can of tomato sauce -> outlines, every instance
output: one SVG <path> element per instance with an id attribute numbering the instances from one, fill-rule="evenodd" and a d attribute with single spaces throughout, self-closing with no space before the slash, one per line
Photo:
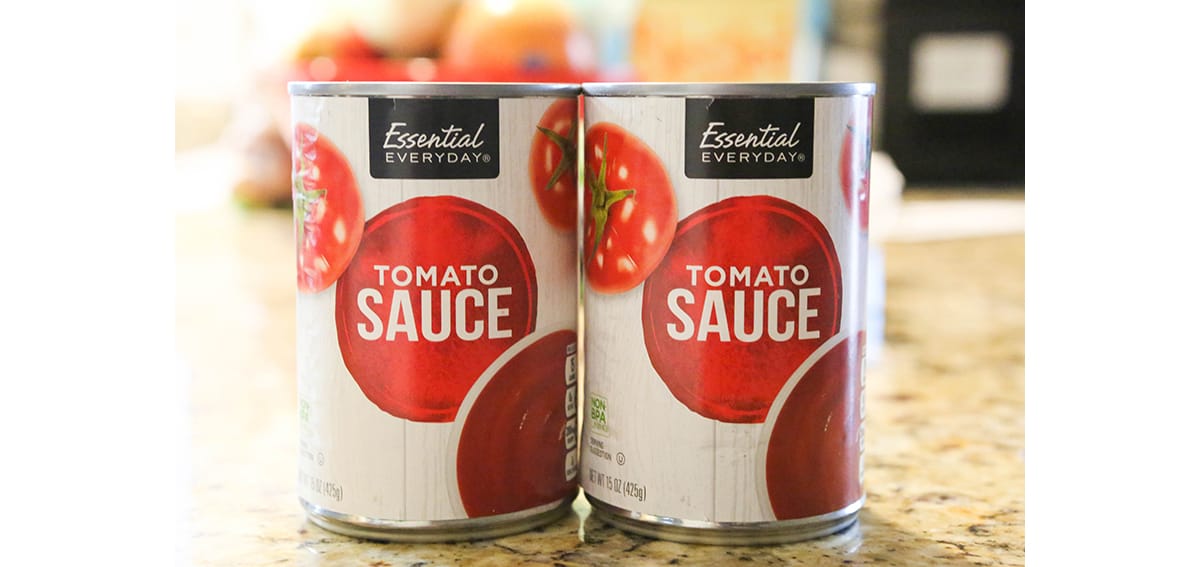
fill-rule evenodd
<path id="1" fill-rule="evenodd" d="M 576 339 L 578 283 L 576 154 L 579 125 L 579 86 L 565 84 L 291 83 L 294 209 L 297 250 L 297 351 L 299 430 L 299 499 L 310 520 L 329 531 L 370 539 L 401 541 L 447 541 L 496 537 L 543 525 L 565 514 L 577 492 Z"/>
<path id="2" fill-rule="evenodd" d="M 584 414 L 580 481 L 596 515 L 617 527 L 648 536 L 687 542 L 726 544 L 786 543 L 834 533 L 853 524 L 863 503 L 863 354 L 868 182 L 873 85 L 846 83 L 782 84 L 583 84 L 585 119 L 582 258 L 585 286 Z"/>

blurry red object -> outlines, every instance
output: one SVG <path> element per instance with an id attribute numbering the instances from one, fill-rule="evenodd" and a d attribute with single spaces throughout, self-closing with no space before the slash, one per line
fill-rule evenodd
<path id="1" fill-rule="evenodd" d="M 437 66 L 432 60 L 423 58 L 405 59 L 395 59 L 322 56 L 294 63 L 288 77 L 290 81 L 364 81 L 376 82 L 399 81 L 430 81 L 437 80 Z"/>
<path id="2" fill-rule="evenodd" d="M 442 62 L 424 58 L 404 59 L 377 59 L 318 57 L 311 60 L 296 62 L 288 73 L 287 81 L 311 81 L 334 82 L 346 81 L 369 82 L 398 82 L 417 81 L 440 82 L 584 82 L 598 80 L 598 75 L 591 71 L 576 70 L 568 68 L 523 68 L 516 66 L 449 66 Z"/>

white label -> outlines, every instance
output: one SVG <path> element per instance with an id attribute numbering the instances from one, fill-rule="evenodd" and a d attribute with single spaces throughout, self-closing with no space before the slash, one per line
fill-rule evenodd
<path id="1" fill-rule="evenodd" d="M 349 265 L 322 289 L 297 293 L 298 386 L 300 417 L 299 496 L 308 503 L 336 513 L 378 520 L 422 522 L 481 517 L 558 505 L 545 499 L 573 496 L 578 443 L 575 416 L 577 285 L 574 232 L 552 223 L 538 203 L 544 189 L 530 181 L 531 149 L 545 144 L 537 128 L 564 98 L 505 98 L 488 102 L 499 117 L 488 124 L 502 127 L 490 134 L 501 151 L 496 176 L 442 179 L 372 176 L 367 97 L 293 97 L 293 120 L 317 133 L 326 157 L 333 146 L 343 157 L 351 174 L 334 176 L 318 155 L 306 172 L 320 183 L 307 188 L 313 202 L 333 196 L 352 174 L 365 228 Z M 406 145 L 399 124 L 385 126 L 387 148 Z M 533 476 L 553 488 L 536 494 L 514 481 Z M 313 224 L 336 205 L 329 199 L 308 209 Z M 536 408 L 540 421 L 524 420 L 528 407 Z M 329 238 L 330 232 L 306 232 L 305 239 Z M 513 443 L 491 443 L 490 432 Z M 414 353 L 396 364 L 395 352 Z M 471 126 L 469 134 L 477 137 L 481 127 Z"/>
<path id="2" fill-rule="evenodd" d="M 844 153 L 866 147 L 864 135 L 871 130 L 867 97 L 824 97 L 813 100 L 811 175 L 800 178 L 708 178 L 688 175 L 685 130 L 692 123 L 707 128 L 712 121 L 696 112 L 687 118 L 687 99 L 660 97 L 593 97 L 585 100 L 590 136 L 585 149 L 592 203 L 605 202 L 595 196 L 633 188 L 639 204 L 663 205 L 662 192 L 673 192 L 675 208 L 668 250 L 640 281 L 621 290 L 609 285 L 598 253 L 584 250 L 586 343 L 579 479 L 588 496 L 631 512 L 698 522 L 762 522 L 814 516 L 845 509 L 859 500 L 859 380 L 833 363 L 863 327 L 866 236 L 844 187 L 854 171 Z M 808 512 L 787 499 L 788 494 L 823 493 L 828 485 L 819 479 L 780 483 L 769 471 L 771 462 L 778 430 L 787 438 L 789 423 L 802 422 L 786 403 L 811 368 L 833 368 L 832 409 L 845 417 L 828 429 L 844 428 L 848 435 L 820 434 L 822 422 L 805 431 L 846 453 L 838 462 L 808 469 L 837 470 L 843 488 Z M 623 219 L 619 201 L 607 215 L 584 211 L 609 223 L 596 242 L 605 247 L 610 237 L 618 244 L 610 250 L 630 251 L 619 239 L 642 234 L 635 215 Z M 622 165 L 636 163 L 633 180 L 622 184 Z M 601 183 L 598 162 L 605 163 L 605 180 Z M 792 462 L 811 463 L 803 454 Z"/>

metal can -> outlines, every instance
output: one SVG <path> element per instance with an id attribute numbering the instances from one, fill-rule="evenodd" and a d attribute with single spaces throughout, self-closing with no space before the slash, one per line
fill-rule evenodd
<path id="1" fill-rule="evenodd" d="M 293 185 L 297 257 L 297 350 L 299 421 L 299 499 L 312 522 L 331 531 L 371 539 L 402 541 L 448 541 L 496 537 L 543 525 L 567 513 L 577 492 L 576 338 L 578 285 L 576 160 L 580 86 L 567 84 L 292 83 Z"/>
<path id="2" fill-rule="evenodd" d="M 583 84 L 585 124 L 582 258 L 585 287 L 584 411 L 581 483 L 596 515 L 632 533 L 687 542 L 739 544 L 790 542 L 830 534 L 851 526 L 863 504 L 863 349 L 870 133 L 874 85 L 854 83 L 738 84 Z"/>

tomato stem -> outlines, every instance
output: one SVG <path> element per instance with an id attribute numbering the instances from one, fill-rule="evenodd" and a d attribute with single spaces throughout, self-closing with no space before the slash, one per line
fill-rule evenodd
<path id="1" fill-rule="evenodd" d="M 318 203 L 324 199 L 327 192 L 327 189 L 307 189 L 303 181 L 310 173 L 312 169 L 308 161 L 301 158 L 299 171 L 293 175 L 293 196 L 297 243 L 298 245 L 303 241 L 305 229 Z"/>
<path id="2" fill-rule="evenodd" d="M 563 157 L 559 162 L 543 189 L 549 191 L 561 178 L 561 177 L 574 167 L 576 148 L 573 141 L 548 128 L 538 126 L 537 129 L 551 141 L 562 153 Z M 574 133 L 577 126 L 576 120 L 572 120 L 569 130 Z"/>
<path id="3" fill-rule="evenodd" d="M 593 245 L 587 259 L 594 257 L 597 251 L 607 224 L 610 209 L 617 203 L 636 194 L 636 190 L 631 188 L 615 191 L 608 190 L 606 180 L 607 161 L 608 157 L 607 144 L 607 135 L 605 133 L 599 171 L 588 182 L 592 197 L 590 213 L 593 221 L 595 235 Z"/>

